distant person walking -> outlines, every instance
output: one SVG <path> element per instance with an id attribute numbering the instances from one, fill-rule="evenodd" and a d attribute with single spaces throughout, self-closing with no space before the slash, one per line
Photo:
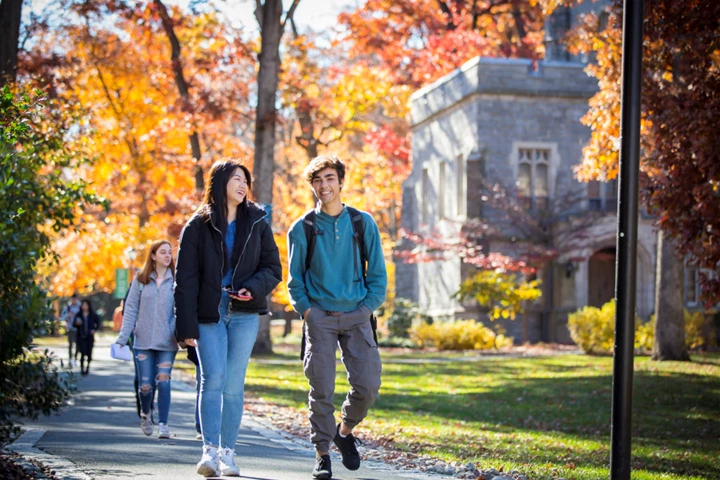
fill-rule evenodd
<path id="1" fill-rule="evenodd" d="M 77 293 L 73 293 L 69 302 L 64 311 L 64 317 L 68 340 L 68 362 L 72 367 L 73 361 L 77 362 L 78 353 L 77 344 L 77 329 L 74 324 L 75 317 L 80 310 L 80 300 Z"/>
<path id="2" fill-rule="evenodd" d="M 343 204 L 340 198 L 345 176 L 345 165 L 338 157 L 321 156 L 313 159 L 304 171 L 305 178 L 319 202 L 315 208 L 292 224 L 288 234 L 289 266 L 288 288 L 293 308 L 304 318 L 304 372 L 309 381 L 309 416 L 311 427 L 311 438 L 316 450 L 316 462 L 312 477 L 329 480 L 332 476 L 329 448 L 331 440 L 341 453 L 343 465 L 350 470 L 358 470 L 360 458 L 352 431 L 366 416 L 370 407 L 377 400 L 381 379 L 381 361 L 374 333 L 375 328 L 373 313 L 383 302 L 386 294 L 387 276 L 378 226 L 370 215 Z M 336 351 L 338 344 L 351 388 L 342 406 L 342 421 L 336 425 L 333 402 L 336 374 Z"/>
<path id="3" fill-rule="evenodd" d="M 129 337 L 133 333 L 133 347 L 139 378 L 138 394 L 141 405 L 141 429 L 146 436 L 152 435 L 154 428 L 150 413 L 153 400 L 153 389 L 158 391 L 158 438 L 170 438 L 168 422 L 171 399 L 171 373 L 178 347 L 175 335 L 175 322 L 173 289 L 175 270 L 171 244 L 165 240 L 154 241 L 151 246 L 143 269 L 132 281 L 126 301 L 120 332 L 116 344 L 127 345 Z"/>
<path id="4" fill-rule="evenodd" d="M 89 372 L 90 364 L 92 360 L 92 353 L 94 345 L 94 334 L 100 329 L 100 319 L 97 313 L 93 309 L 89 299 L 83 299 L 79 310 L 74 319 L 74 325 L 77 330 L 77 349 L 79 350 L 81 358 L 80 362 L 82 375 L 87 375 Z"/>
<path id="5" fill-rule="evenodd" d="M 245 374 L 259 326 L 259 315 L 268 312 L 267 297 L 281 280 L 282 271 L 277 247 L 265 211 L 247 198 L 251 188 L 250 170 L 235 160 L 217 161 L 211 168 L 202 205 L 184 227 L 181 235 L 175 291 L 178 336 L 185 344 L 196 347 L 200 365 L 200 424 L 203 441 L 202 457 L 197 465 L 197 473 L 206 476 L 240 476 L 234 458 L 234 451 L 243 413 Z"/>

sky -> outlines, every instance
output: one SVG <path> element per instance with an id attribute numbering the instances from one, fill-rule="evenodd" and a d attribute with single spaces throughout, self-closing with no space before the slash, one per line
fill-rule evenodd
<path id="1" fill-rule="evenodd" d="M 336 17 L 342 11 L 357 9 L 365 0 L 300 0 L 294 16 L 296 24 L 300 32 L 304 33 L 308 27 L 318 33 L 332 29 L 337 25 Z M 255 0 L 213 0 L 214 4 L 225 13 L 235 27 L 241 28 L 249 35 L 257 35 L 260 30 L 254 15 Z M 29 7 L 34 13 L 39 13 L 47 6 L 52 3 L 52 0 L 30 0 L 26 2 L 25 7 Z M 185 9 L 194 0 L 165 0 L 166 5 L 179 5 Z M 284 11 L 288 9 L 293 0 L 283 0 Z"/>
<path id="2" fill-rule="evenodd" d="M 300 0 L 294 16 L 296 24 L 301 32 L 310 27 L 317 32 L 328 30 L 337 25 L 336 19 L 338 14 L 345 10 L 357 8 L 362 4 L 362 0 Z M 243 27 L 250 30 L 250 33 L 259 33 L 259 28 L 254 15 L 255 0 L 217 0 L 216 4 L 225 12 L 236 27 Z M 283 0 L 284 9 L 287 10 L 291 4 L 291 0 Z M 187 4 L 188 0 L 175 0 L 179 4 Z"/>

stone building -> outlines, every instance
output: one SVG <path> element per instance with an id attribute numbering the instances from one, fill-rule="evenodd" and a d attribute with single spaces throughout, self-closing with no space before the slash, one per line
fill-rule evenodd
<path id="1" fill-rule="evenodd" d="M 476 217 L 492 223 L 492 212 L 488 211 L 480 197 L 479 184 L 497 184 L 518 195 L 531 213 L 548 205 L 558 198 L 576 198 L 573 210 L 576 218 L 587 212 L 597 215 L 582 241 L 565 250 L 538 277 L 543 279 L 543 298 L 531 306 L 525 319 L 525 334 L 529 341 L 571 342 L 567 328 L 567 314 L 585 305 L 600 306 L 614 296 L 614 279 L 617 182 L 581 183 L 574 179 L 572 167 L 581 161 L 583 147 L 589 140 L 590 130 L 579 122 L 588 109 L 588 100 L 597 90 L 596 81 L 585 72 L 586 59 L 570 56 L 556 39 L 571 26 L 578 12 L 566 8 L 548 21 L 546 41 L 547 59 L 536 63 L 526 59 L 475 58 L 453 72 L 418 91 L 411 98 L 411 143 L 413 170 L 403 187 L 402 227 L 421 234 L 436 234 L 448 239 L 456 238 L 463 223 Z M 469 318 L 484 319 L 483 313 L 474 302 L 459 302 L 451 298 L 470 269 L 458 258 L 447 257 L 443 260 L 412 264 L 397 263 L 396 270 L 397 296 L 415 301 L 431 316 L 442 319 Z M 637 313 L 646 319 L 653 311 L 656 245 L 656 231 L 650 219 L 641 215 L 638 236 Z M 517 320 L 503 325 L 518 342 L 523 338 L 523 322 Z M 484 245 L 490 251 L 502 250 L 503 244 Z"/>

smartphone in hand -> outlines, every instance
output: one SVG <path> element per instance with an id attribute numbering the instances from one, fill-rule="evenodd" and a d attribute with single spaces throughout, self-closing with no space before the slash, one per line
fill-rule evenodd
<path id="1" fill-rule="evenodd" d="M 242 295 L 239 291 L 235 291 L 229 288 L 225 288 L 224 290 L 233 298 L 244 301 L 247 301 L 252 299 L 252 295 L 244 293 Z"/>

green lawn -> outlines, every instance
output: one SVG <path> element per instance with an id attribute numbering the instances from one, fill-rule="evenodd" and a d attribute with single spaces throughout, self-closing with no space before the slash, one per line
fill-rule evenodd
<path id="1" fill-rule="evenodd" d="M 432 455 L 450 461 L 473 462 L 481 468 L 517 469 L 533 479 L 558 478 L 595 480 L 608 477 L 612 364 L 612 358 L 577 355 L 542 356 L 531 358 L 490 357 L 479 359 L 454 356 L 443 362 L 443 356 L 435 354 L 430 362 L 421 356 L 395 355 L 383 352 L 383 383 L 380 398 L 360 430 L 401 450 Z M 720 355 L 693 356 L 694 363 L 672 362 L 656 363 L 643 356 L 636 358 L 633 424 L 633 479 L 719 479 L 720 472 Z M 288 353 L 253 361 L 248 372 L 247 390 L 252 395 L 283 406 L 306 410 L 307 384 L 297 355 Z M 347 390 L 344 368 L 338 367 L 336 405 L 338 409 Z"/>

